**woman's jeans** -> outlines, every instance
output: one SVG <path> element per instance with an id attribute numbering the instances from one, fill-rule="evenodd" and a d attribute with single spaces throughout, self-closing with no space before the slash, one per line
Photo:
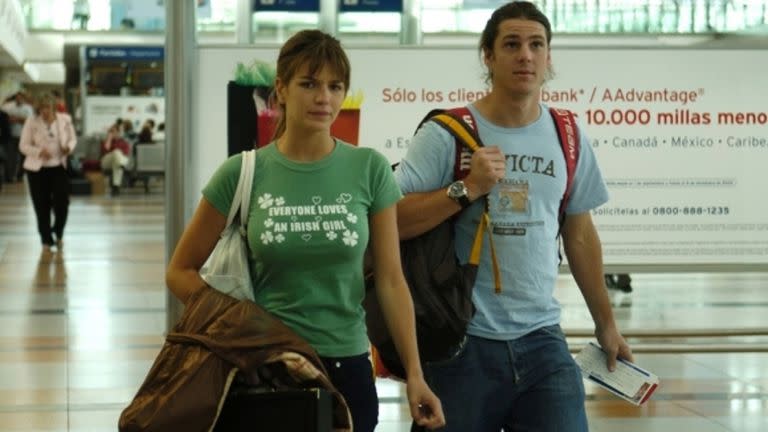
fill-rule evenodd
<path id="1" fill-rule="evenodd" d="M 378 399 L 371 362 L 367 353 L 361 355 L 348 357 L 320 357 L 334 386 L 343 396 L 350 410 L 355 432 L 373 432 L 378 422 Z"/>
<path id="2" fill-rule="evenodd" d="M 584 403 L 585 396 L 582 376 L 568 349 L 564 335 L 558 324 L 536 330 L 518 339 L 507 341 L 497 341 L 473 336 L 469 336 L 465 347 L 457 356 L 447 361 L 425 365 L 425 376 L 429 385 L 440 399 L 446 418 L 446 427 L 441 431 L 460 432 L 511 432 L 515 431 L 548 432 L 582 432 L 588 430 Z"/>

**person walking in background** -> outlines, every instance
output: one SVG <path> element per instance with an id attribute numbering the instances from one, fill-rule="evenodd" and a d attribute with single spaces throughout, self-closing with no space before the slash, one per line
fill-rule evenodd
<path id="1" fill-rule="evenodd" d="M 11 135 L 10 116 L 4 111 L 0 110 L 0 189 L 2 189 L 2 184 L 5 182 L 7 165 L 9 154 L 15 154 L 18 150 L 14 151 L 10 148 L 12 144 Z"/>
<path id="2" fill-rule="evenodd" d="M 408 374 L 407 391 L 411 414 L 417 423 L 431 429 L 445 424 L 440 402 L 425 383 L 416 344 L 413 304 L 400 264 L 395 205 L 401 196 L 386 158 L 371 148 L 357 147 L 331 137 L 330 128 L 339 113 L 350 84 L 350 63 L 338 40 L 320 31 L 307 29 L 292 36 L 279 51 L 274 97 L 281 114 L 271 143 L 257 150 L 247 234 L 256 303 L 285 323 L 318 352 L 331 380 L 349 405 L 355 432 L 372 432 L 378 421 L 378 404 L 362 302 L 364 294 L 363 256 L 370 239 L 373 253 L 377 296 Z M 242 155 L 235 155 L 223 163 L 205 186 L 202 199 L 178 243 L 169 264 L 166 279 L 170 290 L 185 304 L 198 290 L 209 289 L 198 272 L 218 241 L 225 224 L 239 176 Z"/>
<path id="3" fill-rule="evenodd" d="M 443 404 L 448 432 L 534 431 L 538 432 L 587 431 L 582 373 L 571 356 L 560 322 L 560 306 L 554 296 L 559 264 L 559 211 L 567 180 L 566 162 L 550 110 L 539 101 L 540 90 L 551 73 L 551 28 L 549 20 L 532 2 L 514 1 L 495 9 L 480 37 L 480 49 L 491 93 L 467 107 L 486 146 L 472 153 L 469 174 L 462 180 L 454 180 L 455 145 L 453 136 L 433 122 L 427 122 L 414 137 L 395 174 L 405 196 L 398 204 L 397 218 L 402 240 L 417 236 L 449 218 L 455 218 L 456 250 L 459 260 L 467 263 L 475 231 L 488 200 L 493 241 L 500 268 L 501 291 L 496 293 L 489 248 L 486 241 L 472 295 L 476 309 L 464 347 L 454 358 L 425 366 L 425 378 Z M 595 322 L 595 335 L 608 356 L 608 367 L 614 368 L 617 357 L 632 360 L 631 350 L 618 330 L 604 284 L 601 245 L 589 211 L 607 202 L 608 194 L 588 138 L 581 133 L 581 147 L 561 233 L 567 261 Z"/>
<path id="4" fill-rule="evenodd" d="M 111 171 L 110 183 L 112 195 L 119 195 L 125 169 L 130 163 L 131 148 L 129 143 L 121 137 L 118 127 L 113 125 L 108 130 L 106 139 L 101 143 L 101 151 L 100 164 L 102 171 Z"/>
<path id="5" fill-rule="evenodd" d="M 63 245 L 63 236 L 68 214 L 70 187 L 69 180 L 66 170 L 67 156 L 75 149 L 77 138 L 69 116 L 57 113 L 55 109 L 56 101 L 51 95 L 43 95 L 38 101 L 36 114 L 28 118 L 22 129 L 19 148 L 25 159 L 23 167 L 27 174 L 30 193 L 37 220 L 38 230 L 44 251 L 49 252 L 54 244 L 60 249 Z M 54 223 L 51 227 L 51 209 L 54 214 Z"/>
<path id="6" fill-rule="evenodd" d="M 54 90 L 50 92 L 56 101 L 56 112 L 65 114 L 69 114 L 64 98 L 62 96 L 61 92 L 57 90 Z"/>
<path id="7" fill-rule="evenodd" d="M 610 289 L 619 290 L 625 293 L 631 293 L 633 290 L 631 284 L 632 279 L 628 273 L 620 273 L 616 274 L 610 273 L 605 275 L 605 279 L 606 287 Z"/>
<path id="8" fill-rule="evenodd" d="M 90 17 L 90 5 L 89 0 L 74 0 L 73 8 L 73 12 L 72 25 L 74 29 L 87 30 L 88 24 Z"/>
<path id="9" fill-rule="evenodd" d="M 6 157 L 5 182 L 21 181 L 23 170 L 21 167 L 23 163 L 23 159 L 19 161 L 19 143 L 21 136 L 23 127 L 27 119 L 34 115 L 34 108 L 29 103 L 27 96 L 21 90 L 8 98 L 0 108 L 8 114 L 11 126 L 10 133 L 11 134 L 9 143 L 6 149 Z"/>

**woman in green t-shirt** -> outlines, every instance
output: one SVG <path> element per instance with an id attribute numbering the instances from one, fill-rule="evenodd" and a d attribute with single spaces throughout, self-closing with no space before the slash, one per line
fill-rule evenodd
<path id="1" fill-rule="evenodd" d="M 344 397 L 351 411 L 355 431 L 373 431 L 378 421 L 378 401 L 369 354 L 362 300 L 364 295 L 363 258 L 370 237 L 376 284 L 376 293 L 407 374 L 407 394 L 412 416 L 417 423 L 432 430 L 445 424 L 441 403 L 425 383 L 416 344 L 413 303 L 401 268 L 395 206 L 401 196 L 386 158 L 374 150 L 345 143 L 331 136 L 331 127 L 341 110 L 350 82 L 350 63 L 338 40 L 320 31 L 307 29 L 291 37 L 279 51 L 273 101 L 279 115 L 273 141 L 257 151 L 248 221 L 248 237 L 255 301 L 315 347 L 334 385 Z M 207 286 L 197 273 L 210 254 L 224 228 L 237 181 L 242 156 L 236 155 L 224 162 L 203 190 L 203 198 L 171 257 L 167 275 L 168 287 L 184 303 L 194 292 Z"/>

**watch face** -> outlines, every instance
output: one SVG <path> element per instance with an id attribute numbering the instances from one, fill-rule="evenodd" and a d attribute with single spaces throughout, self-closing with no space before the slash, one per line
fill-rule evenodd
<path id="1" fill-rule="evenodd" d="M 467 193 L 466 188 L 462 181 L 457 181 L 450 185 L 448 193 L 450 197 L 454 198 L 458 198 L 466 195 Z"/>

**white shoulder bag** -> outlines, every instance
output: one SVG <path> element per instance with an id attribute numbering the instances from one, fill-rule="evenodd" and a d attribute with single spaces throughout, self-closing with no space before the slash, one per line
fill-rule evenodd
<path id="1" fill-rule="evenodd" d="M 242 161 L 240 175 L 228 216 L 227 224 L 210 256 L 199 272 L 204 281 L 215 289 L 236 299 L 254 301 L 254 297 L 248 261 L 247 225 L 255 161 L 255 150 L 242 151 Z M 239 209 L 239 221 L 234 221 Z"/>

